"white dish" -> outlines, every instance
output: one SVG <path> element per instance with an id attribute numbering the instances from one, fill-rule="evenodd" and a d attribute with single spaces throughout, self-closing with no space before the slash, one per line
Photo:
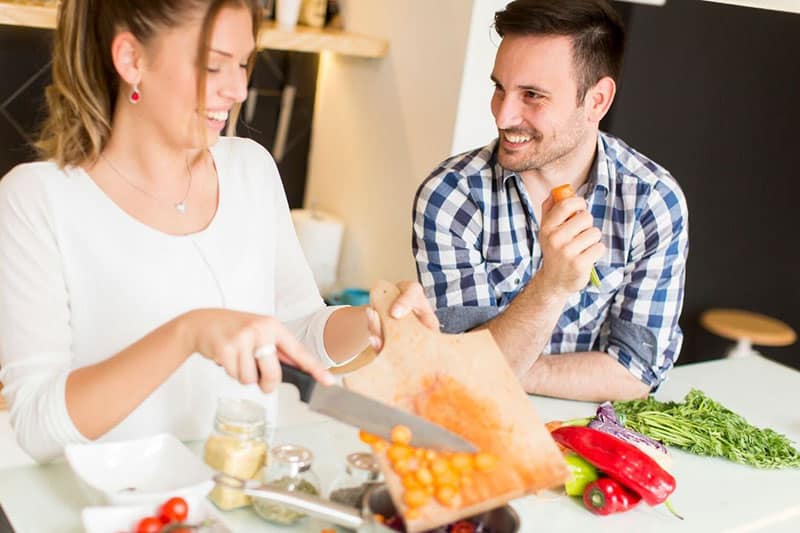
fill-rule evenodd
<path id="1" fill-rule="evenodd" d="M 212 479 L 214 471 L 174 436 L 167 434 L 160 434 L 155 436 L 131 441 L 69 445 L 65 448 L 65 456 L 74 473 L 89 490 L 90 501 L 100 503 L 117 504 L 160 503 L 172 496 L 206 496 L 214 486 Z"/>
<path id="2" fill-rule="evenodd" d="M 156 515 L 161 502 L 156 504 L 128 506 L 85 507 L 82 511 L 82 521 L 86 533 L 111 533 L 134 532 L 139 521 L 146 517 Z M 204 497 L 197 495 L 186 498 L 189 509 L 189 514 L 185 523 L 192 524 L 198 524 L 206 520 L 213 523 L 207 527 L 191 530 L 195 533 L 233 533 L 230 525 L 226 523 L 219 511 Z"/>

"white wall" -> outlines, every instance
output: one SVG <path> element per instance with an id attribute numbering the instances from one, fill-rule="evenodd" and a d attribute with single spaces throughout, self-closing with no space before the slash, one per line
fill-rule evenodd
<path id="1" fill-rule="evenodd" d="M 475 0 L 473 4 L 472 15 L 468 40 L 453 141 L 450 153 L 457 154 L 487 144 L 497 134 L 490 108 L 490 101 L 493 91 L 493 85 L 490 80 L 495 55 L 500 39 L 493 27 L 494 15 L 496 11 L 503 9 L 509 0 Z"/>
<path id="2" fill-rule="evenodd" d="M 349 0 L 342 3 L 347 31 L 382 37 L 389 41 L 389 53 L 384 59 L 364 59 L 325 54 L 321 57 L 314 117 L 305 206 L 313 202 L 318 209 L 329 212 L 343 219 L 346 227 L 339 269 L 340 285 L 369 287 L 379 279 L 416 279 L 416 273 L 411 252 L 411 212 L 414 193 L 418 185 L 451 150 L 472 8 L 472 0 Z"/>

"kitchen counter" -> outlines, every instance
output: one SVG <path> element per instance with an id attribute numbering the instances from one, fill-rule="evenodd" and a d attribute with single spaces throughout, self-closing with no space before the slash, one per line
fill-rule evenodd
<path id="1" fill-rule="evenodd" d="M 760 470 L 716 458 L 701 457 L 671 449 L 678 488 L 670 500 L 685 519 L 678 521 L 662 506 L 653 508 L 642 505 L 627 513 L 604 517 L 595 516 L 582 508 L 578 501 L 552 490 L 511 502 L 521 518 L 522 531 L 574 532 L 587 530 L 612 533 L 658 531 L 795 532 L 800 530 L 800 469 Z M 721 360 L 677 367 L 655 396 L 661 400 L 679 400 L 692 388 L 697 388 L 760 427 L 769 427 L 800 443 L 800 373 L 758 356 Z M 60 463 L 46 466 L 25 466 L 0 470 L 0 501 L 17 533 L 81 532 L 80 511 L 87 502 L 68 466 Z M 283 385 L 276 443 L 292 442 L 308 446 L 316 454 L 315 469 L 326 489 L 342 469 L 346 454 L 368 448 L 358 441 L 356 430 L 308 411 L 297 399 L 297 391 Z M 236 531 L 293 532 L 319 532 L 326 524 L 309 518 L 294 528 L 273 526 L 261 521 L 249 508 L 223 514 Z M 588 416 L 594 414 L 595 404 L 552 399 L 532 396 L 531 400 L 544 421 Z M 202 443 L 193 443 L 193 448 L 199 451 Z"/>

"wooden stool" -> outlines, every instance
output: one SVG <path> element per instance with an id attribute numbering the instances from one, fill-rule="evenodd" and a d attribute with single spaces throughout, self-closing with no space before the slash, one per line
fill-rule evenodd
<path id="1" fill-rule="evenodd" d="M 747 311 L 732 309 L 712 309 L 702 313 L 700 317 L 700 324 L 709 331 L 717 335 L 738 342 L 727 353 L 727 357 L 738 357 L 758 354 L 752 347 L 753 345 L 770 346 L 787 346 L 793 344 L 797 338 L 797 334 L 790 326 L 779 320 L 760 314 Z"/>

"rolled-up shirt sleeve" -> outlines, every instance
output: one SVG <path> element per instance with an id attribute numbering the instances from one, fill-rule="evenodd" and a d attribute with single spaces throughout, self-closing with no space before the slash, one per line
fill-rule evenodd
<path id="1" fill-rule="evenodd" d="M 89 441 L 76 428 L 66 409 L 65 387 L 73 362 L 69 301 L 55 235 L 47 206 L 47 197 L 36 175 L 12 172 L 0 182 L 0 380 L 4 385 L 3 393 L 10 403 L 10 418 L 20 447 L 37 461 L 44 462 L 62 454 L 64 445 Z"/>
<path id="2" fill-rule="evenodd" d="M 604 351 L 614 357 L 638 378 L 654 390 L 661 384 L 677 358 L 684 337 L 678 323 L 683 304 L 686 262 L 688 255 L 688 211 L 684 196 L 675 182 L 670 179 L 656 181 L 639 216 L 630 252 L 630 262 L 621 288 L 615 297 L 610 310 L 608 332 L 600 346 L 606 344 Z"/>

